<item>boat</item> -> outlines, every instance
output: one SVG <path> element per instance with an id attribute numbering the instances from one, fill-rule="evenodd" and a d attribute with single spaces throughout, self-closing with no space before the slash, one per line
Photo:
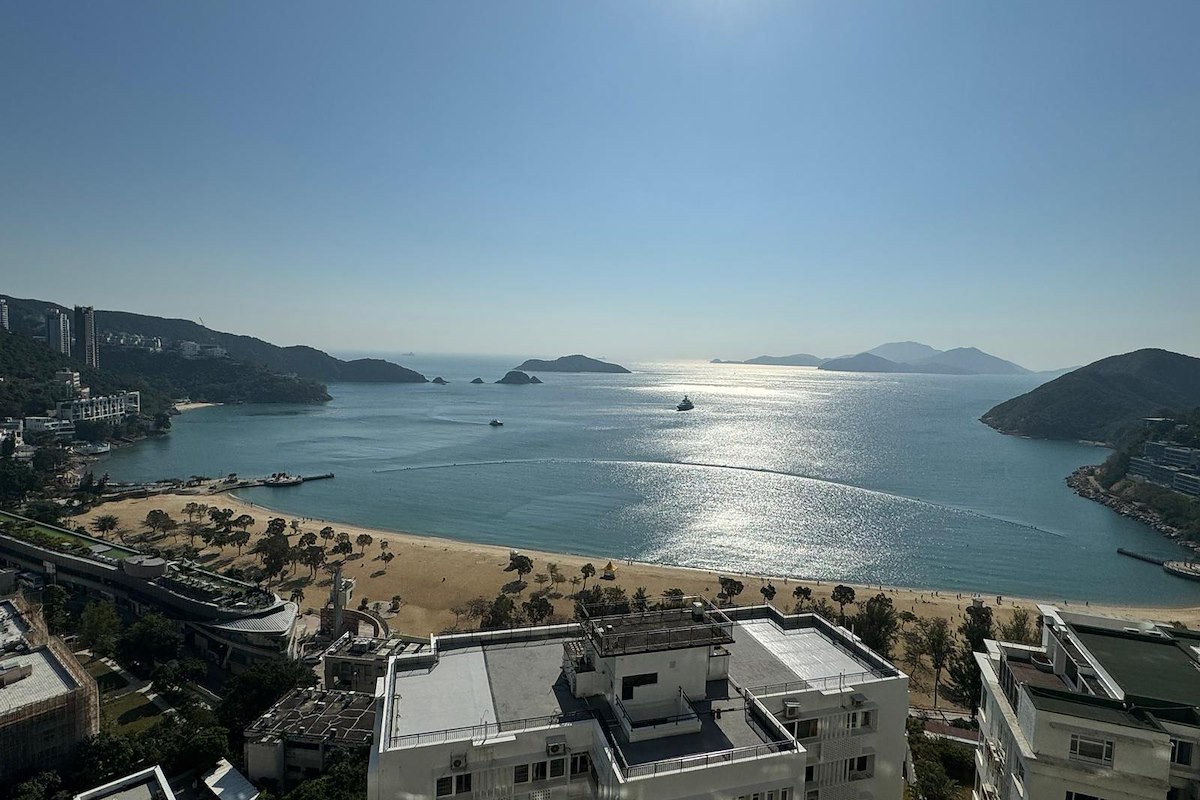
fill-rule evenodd
<path id="1" fill-rule="evenodd" d="M 689 411 L 694 409 L 694 405 L 686 394 L 683 399 L 677 406 L 677 411 Z"/>
<path id="2" fill-rule="evenodd" d="M 302 476 L 283 473 L 275 473 L 263 481 L 261 485 L 274 487 L 287 486 L 292 486 L 301 484 L 304 480 Z"/>
<path id="3" fill-rule="evenodd" d="M 504 423 L 497 419 L 492 419 L 489 423 L 490 426 L 495 427 L 501 427 Z"/>

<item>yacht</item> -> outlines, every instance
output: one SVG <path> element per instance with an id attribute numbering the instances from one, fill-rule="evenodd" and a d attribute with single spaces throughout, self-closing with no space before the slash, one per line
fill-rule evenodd
<path id="1" fill-rule="evenodd" d="M 303 477 L 296 475 L 292 475 L 285 473 L 275 473 L 263 481 L 261 485 L 277 487 L 300 485 L 303 481 Z"/>
<path id="2" fill-rule="evenodd" d="M 677 411 L 689 411 L 694 409 L 694 405 L 686 394 L 683 399 L 677 406 Z"/>
<path id="3" fill-rule="evenodd" d="M 503 426 L 504 423 L 497 419 L 492 419 L 488 424 L 493 427 L 498 427 Z"/>

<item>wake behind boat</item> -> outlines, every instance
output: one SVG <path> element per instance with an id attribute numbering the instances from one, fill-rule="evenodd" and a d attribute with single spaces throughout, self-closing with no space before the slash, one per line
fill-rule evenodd
<path id="1" fill-rule="evenodd" d="M 677 406 L 677 411 L 689 411 L 694 409 L 694 405 L 686 394 L 683 399 Z"/>
<path id="2" fill-rule="evenodd" d="M 497 419 L 492 419 L 488 424 L 493 427 L 498 427 L 503 426 L 503 422 Z"/>

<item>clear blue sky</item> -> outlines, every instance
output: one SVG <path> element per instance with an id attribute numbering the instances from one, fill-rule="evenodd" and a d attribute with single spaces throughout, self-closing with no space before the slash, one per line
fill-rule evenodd
<path id="1" fill-rule="evenodd" d="M 327 349 L 555 354 L 580 351 L 620 358 L 746 356 L 803 351 L 832 356 L 900 338 L 946 347 L 971 344 L 1037 368 L 1064 366 L 1148 345 L 1200 352 L 1200 2 L 663 2 L 579 3 L 5 2 L 0 28 L 0 292 L 187 318 L 284 343 L 307 342 Z"/>

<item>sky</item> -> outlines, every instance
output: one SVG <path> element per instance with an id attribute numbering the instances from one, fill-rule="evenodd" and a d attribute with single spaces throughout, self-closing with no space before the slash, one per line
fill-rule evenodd
<path id="1" fill-rule="evenodd" d="M 832 357 L 907 338 L 943 348 L 970 344 L 1038 369 L 1063 367 L 1150 345 L 1200 356 L 1200 2 L 809 2 L 354 2 L 0 2 L 0 293 L 203 321 L 210 327 L 336 351 L 593 354 L 620 359 L 743 357 L 802 352 Z"/>

